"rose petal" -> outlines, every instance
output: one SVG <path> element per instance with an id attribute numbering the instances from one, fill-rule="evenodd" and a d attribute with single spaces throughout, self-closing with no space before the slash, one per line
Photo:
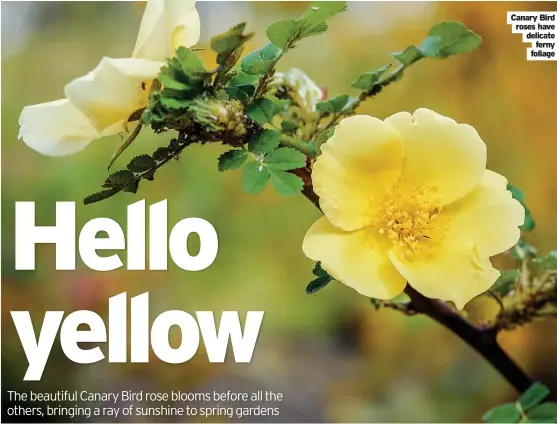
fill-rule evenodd
<path id="1" fill-rule="evenodd" d="M 449 118 L 445 117 L 427 109 L 419 109 L 412 115 L 406 112 L 398 113 L 384 120 L 399 132 L 404 141 L 405 160 L 402 175 L 405 183 L 415 186 L 420 185 L 438 188 L 438 195 L 441 205 L 446 205 L 463 197 L 467 194 L 478 184 L 485 170 L 487 154 L 485 144 L 473 127 L 465 124 L 460 124 Z"/>
<path id="2" fill-rule="evenodd" d="M 487 170 L 479 184 L 467 196 L 445 208 L 444 213 L 452 225 L 445 235 L 446 239 L 467 240 L 476 246 L 479 257 L 489 257 L 503 252 L 516 245 L 520 237 L 520 226 L 524 223 L 525 213 L 523 206 L 517 200 L 512 198 L 512 194 L 507 189 L 507 181 L 505 177 L 492 171 Z"/>
<path id="3" fill-rule="evenodd" d="M 396 180 L 401 170 L 403 159 L 403 145 L 399 134 L 381 120 L 364 115 L 358 115 L 343 119 L 337 126 L 334 134 L 321 148 L 322 153 L 313 166 L 312 177 L 315 192 L 320 196 L 320 205 L 323 211 L 332 224 L 347 231 L 358 229 L 368 225 L 374 220 L 378 205 L 377 201 Z"/>
<path id="4" fill-rule="evenodd" d="M 142 20 L 132 57 L 141 58 L 157 61 L 165 61 L 167 57 L 172 57 L 176 49 L 181 46 L 190 47 L 194 45 L 199 41 L 200 31 L 200 25 L 199 16 L 195 8 L 195 0 L 150 0 L 147 4 Z"/>
<path id="5" fill-rule="evenodd" d="M 365 229 L 352 232 L 346 232 L 333 226 L 325 216 L 316 221 L 306 234 L 303 244 L 303 252 L 310 258 L 316 261 L 321 261 L 322 267 L 336 279 L 366 296 L 379 299 L 391 299 L 401 294 L 406 285 L 406 281 L 388 259 L 388 251 L 390 244 L 371 229 Z"/>
<path id="6" fill-rule="evenodd" d="M 69 155 L 83 150 L 91 141 L 109 133 L 100 134 L 90 121 L 66 99 L 62 99 L 51 102 L 28 106 L 23 109 L 19 119 L 20 128 L 19 137 L 31 148 L 42 154 L 52 156 L 60 156 Z"/>
<path id="7" fill-rule="evenodd" d="M 395 249 L 391 250 L 389 256 L 393 264 L 413 288 L 426 297 L 454 302 L 457 308 L 462 309 L 467 302 L 489 289 L 495 282 L 500 275 L 499 271 L 492 267 L 489 259 L 479 259 L 472 245 L 450 246 L 445 245 L 436 249 L 434 254 L 427 258 L 414 259 L 401 257 Z"/>
<path id="8" fill-rule="evenodd" d="M 65 86 L 65 93 L 68 99 L 85 115 L 90 119 L 99 131 L 118 124 L 123 131 L 130 116 L 136 111 L 146 106 L 148 99 L 148 92 L 151 82 L 158 74 L 163 63 L 131 58 L 115 59 L 104 57 L 96 68 L 85 76 L 76 79 Z"/>

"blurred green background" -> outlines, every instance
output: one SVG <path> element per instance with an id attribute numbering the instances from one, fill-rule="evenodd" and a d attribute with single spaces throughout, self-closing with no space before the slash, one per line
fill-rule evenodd
<path id="1" fill-rule="evenodd" d="M 94 68 L 102 56 L 127 57 L 131 52 L 145 3 L 125 2 L 2 2 L 2 381 L 4 389 L 49 390 L 80 388 L 109 391 L 121 389 L 203 391 L 215 389 L 244 391 L 268 389 L 285 393 L 280 416 L 273 421 L 477 422 L 485 410 L 516 396 L 508 384 L 462 341 L 424 317 L 408 318 L 390 310 L 375 311 L 365 298 L 337 282 L 311 297 L 304 292 L 314 264 L 301 253 L 302 238 L 319 213 L 304 197 L 282 198 L 269 189 L 257 197 L 242 193 L 239 173 L 218 174 L 215 160 L 224 149 L 215 145 L 189 148 L 178 161 L 164 167 L 154 183 L 144 183 L 136 196 L 126 193 L 94 205 L 82 207 L 81 198 L 98 190 L 106 175 L 106 164 L 120 141 L 117 136 L 99 140 L 79 154 L 59 159 L 40 155 L 17 140 L 19 114 L 24 106 L 62 98 L 64 84 Z M 505 2 L 359 2 L 349 3 L 349 11 L 332 20 L 328 34 L 306 40 L 280 62 L 279 71 L 300 66 L 332 96 L 343 92 L 359 74 L 391 62 L 389 53 L 421 41 L 431 26 L 439 20 L 460 20 L 484 37 L 483 46 L 476 53 L 443 61 L 427 60 L 410 69 L 404 79 L 364 105 L 361 111 L 382 118 L 398 111 L 427 107 L 475 127 L 488 145 L 490 168 L 506 175 L 513 184 L 523 189 L 538 225 L 527 240 L 543 251 L 557 247 L 557 175 L 555 137 L 557 126 L 557 62 L 526 62 L 526 46 L 506 23 L 506 10 L 557 10 L 557 3 Z M 8 311 L 29 310 L 38 328 L 46 310 L 90 309 L 106 315 L 108 298 L 126 291 L 129 297 L 149 291 L 153 317 L 166 310 L 262 310 L 266 312 L 252 364 L 209 364 L 203 351 L 184 365 L 167 365 L 153 356 L 150 364 L 107 364 L 77 365 L 67 360 L 56 343 L 40 383 L 22 383 L 27 363 Z M 14 271 L 14 201 L 35 201 L 38 225 L 53 225 L 56 201 L 77 201 L 77 229 L 90 219 L 103 216 L 117 220 L 125 228 L 126 206 L 143 198 L 149 205 L 168 198 L 170 226 L 187 217 L 203 217 L 216 227 L 220 244 L 218 258 L 208 270 L 187 273 L 173 265 L 167 272 L 119 270 L 105 273 L 92 271 L 79 261 L 76 272 L 55 272 L 53 245 L 37 247 L 37 270 L 32 272 Z M 265 28 L 272 21 L 299 14 L 308 6 L 302 2 L 198 2 L 202 25 L 201 47 L 207 47 L 210 37 L 243 20 L 257 35 L 248 47 L 254 48 L 265 42 Z M 535 377 L 557 390 L 557 323 L 547 321 L 501 336 L 502 343 L 515 359 Z M 153 136 L 145 130 L 116 166 L 140 152 L 149 152 L 166 143 L 170 135 Z M 210 67 L 214 64 L 214 56 L 208 49 L 199 53 Z"/>

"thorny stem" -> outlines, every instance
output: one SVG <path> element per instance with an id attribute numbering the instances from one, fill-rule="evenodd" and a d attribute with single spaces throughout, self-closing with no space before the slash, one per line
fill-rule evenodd
<path id="1" fill-rule="evenodd" d="M 184 149 L 193 143 L 189 140 L 181 144 L 179 148 L 174 151 L 170 154 L 164 159 L 151 168 L 135 175 L 132 181 L 138 181 L 144 178 L 147 174 L 152 174 L 164 165 L 173 159 L 177 159 Z"/>
<path id="2" fill-rule="evenodd" d="M 523 393 L 533 384 L 533 380 L 506 354 L 497 342 L 496 338 L 497 332 L 490 329 L 482 329 L 474 326 L 443 302 L 426 298 L 408 285 L 405 292 L 410 298 L 413 306 L 417 312 L 428 316 L 448 329 L 476 350 L 486 360 L 505 377 L 510 384 L 514 386 L 519 393 Z"/>
<path id="3" fill-rule="evenodd" d="M 553 290 L 533 290 L 527 294 L 523 294 L 524 298 L 513 307 L 501 310 L 496 318 L 494 323 L 484 329 L 489 331 L 499 332 L 503 330 L 510 330 L 533 321 L 540 316 L 557 316 L 557 312 L 551 311 L 543 311 L 546 307 L 557 303 L 557 287 Z"/>

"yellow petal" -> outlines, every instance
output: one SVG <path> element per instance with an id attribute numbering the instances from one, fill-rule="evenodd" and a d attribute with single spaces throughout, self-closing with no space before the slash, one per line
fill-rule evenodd
<path id="1" fill-rule="evenodd" d="M 172 55 L 180 46 L 191 47 L 198 43 L 200 36 L 200 18 L 197 11 L 194 7 L 191 12 L 184 16 L 184 18 L 176 22 L 172 35 L 171 41 L 172 45 Z M 183 0 L 179 0 L 181 5 Z"/>
<path id="2" fill-rule="evenodd" d="M 313 167 L 312 178 L 315 192 L 320 196 L 320 206 L 327 217 L 332 224 L 347 231 L 363 228 L 371 223 L 378 206 L 373 199 L 382 196 L 383 191 L 395 182 L 401 170 L 403 158 L 403 147 L 401 138 L 398 133 L 379 119 L 363 115 L 356 115 L 342 120 L 337 126 L 333 135 L 321 148 L 322 152 Z"/>
<path id="3" fill-rule="evenodd" d="M 194 45 L 199 41 L 200 33 L 200 23 L 199 16 L 195 8 L 195 0 L 149 0 L 144 13 L 132 57 L 143 58 L 156 61 L 163 61 L 167 58 L 173 56 L 176 49 L 181 46 L 190 47 Z"/>
<path id="4" fill-rule="evenodd" d="M 140 59 L 127 58 L 123 59 L 114 59 L 105 57 L 94 70 L 84 76 L 73 81 L 66 85 L 65 90 L 66 97 L 85 115 L 91 119 L 97 130 L 101 131 L 110 126 L 119 125 L 122 131 L 131 114 L 147 105 L 148 97 L 148 92 L 151 82 L 157 75 L 163 63 Z"/>
<path id="5" fill-rule="evenodd" d="M 486 162 L 486 146 L 474 128 L 465 124 L 460 124 L 449 118 L 445 117 L 427 109 L 417 109 L 413 115 L 403 111 L 384 120 L 399 132 L 404 140 L 405 160 L 402 174 L 405 184 L 438 187 L 438 194 L 441 205 L 446 205 L 463 197 L 470 192 L 480 180 L 485 170 Z"/>
<path id="6" fill-rule="evenodd" d="M 489 257 L 503 252 L 516 245 L 520 237 L 520 226 L 524 223 L 525 213 L 523 206 L 516 200 L 512 198 L 512 194 L 507 189 L 507 181 L 505 177 L 492 171 L 487 170 L 479 184 L 464 198 L 446 207 L 443 213 L 449 220 L 451 225 L 445 236 L 447 239 L 466 240 L 475 245 L 479 258 Z"/>
<path id="7" fill-rule="evenodd" d="M 402 257 L 394 249 L 389 252 L 389 256 L 393 264 L 407 280 L 410 285 L 426 297 L 454 302 L 457 308 L 462 309 L 468 301 L 489 289 L 495 282 L 500 275 L 499 271 L 492 267 L 489 259 L 479 259 L 471 244 L 459 246 L 446 244 L 437 248 L 434 254 L 427 258 L 422 258 L 415 260 Z"/>
<path id="8" fill-rule="evenodd" d="M 333 226 L 325 216 L 316 221 L 306 234 L 302 247 L 305 255 L 316 261 L 321 261 L 322 267 L 336 279 L 366 296 L 381 299 L 391 299 L 402 293 L 406 284 L 405 280 L 390 262 L 387 255 L 390 244 L 385 240 L 378 237 L 378 233 L 371 229 L 364 229 L 353 232 L 346 232 Z"/>
<path id="9" fill-rule="evenodd" d="M 52 156 L 60 156 L 69 155 L 83 150 L 91 141 L 109 133 L 100 134 L 90 121 L 66 99 L 54 101 L 25 107 L 22 112 L 19 119 L 20 129 L 19 136 L 28 146 L 42 154 Z"/>

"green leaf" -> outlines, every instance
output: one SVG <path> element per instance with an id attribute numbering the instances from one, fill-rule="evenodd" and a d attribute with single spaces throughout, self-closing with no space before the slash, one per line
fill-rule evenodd
<path id="1" fill-rule="evenodd" d="M 537 406 L 530 410 L 527 414 L 528 422 L 533 422 L 530 420 L 539 420 L 536 422 L 543 422 L 540 420 L 545 420 L 546 423 L 557 423 L 557 403 L 548 402 Z"/>
<path id="2" fill-rule="evenodd" d="M 182 110 L 186 109 L 192 104 L 193 100 L 183 99 L 178 99 L 171 97 L 161 97 L 160 99 L 160 103 L 166 108 L 172 110 Z"/>
<path id="3" fill-rule="evenodd" d="M 531 245 L 526 242 L 523 238 L 520 238 L 518 243 L 514 247 L 511 252 L 511 256 L 516 259 L 523 260 L 529 257 L 535 257 L 537 253 L 537 249 Z"/>
<path id="4" fill-rule="evenodd" d="M 173 109 L 177 109 L 187 107 L 190 101 L 203 92 L 205 82 L 209 75 L 205 70 L 199 58 L 191 51 L 181 47 L 177 52 L 178 57 L 174 57 L 168 60 L 168 65 L 162 68 L 151 92 L 148 110 L 149 108 L 152 115 L 156 108 L 156 103 L 168 100 L 168 105 L 163 104 L 163 106 Z M 184 101 L 188 101 L 185 103 L 180 103 Z"/>
<path id="5" fill-rule="evenodd" d="M 267 29 L 267 36 L 271 42 L 285 51 L 293 47 L 295 42 L 303 38 L 309 37 L 321 34 L 328 29 L 327 20 L 337 14 L 347 9 L 346 2 L 335 2 L 323 1 L 311 3 L 302 16 L 296 19 L 287 19 L 276 22 L 270 25 Z"/>
<path id="6" fill-rule="evenodd" d="M 520 272 L 517 270 L 505 270 L 496 281 L 491 290 L 502 297 L 503 297 L 510 293 L 516 285 L 517 281 L 520 276 Z"/>
<path id="7" fill-rule="evenodd" d="M 320 260 L 315 265 L 313 270 L 312 272 L 316 277 L 327 276 L 331 276 L 322 268 Z"/>
<path id="8" fill-rule="evenodd" d="M 150 97 L 150 103 L 148 107 L 143 111 L 141 118 L 141 122 L 146 126 L 153 126 L 153 129 L 155 129 L 154 125 L 159 123 L 159 122 L 163 121 L 163 116 L 159 113 L 158 109 L 158 98 L 161 96 L 157 96 L 157 100 L 154 100 L 154 96 L 152 94 Z"/>
<path id="9" fill-rule="evenodd" d="M 409 45 L 411 46 L 406 47 L 404 51 L 391 54 L 395 59 L 404 66 L 408 66 L 413 63 L 420 59 L 424 56 L 420 49 L 413 45 Z"/>
<path id="10" fill-rule="evenodd" d="M 428 36 L 420 45 L 420 49 L 424 55 L 429 57 L 444 58 L 454 55 L 468 53 L 478 48 L 482 41 L 482 38 L 460 22 L 440 22 L 430 29 Z"/>
<path id="11" fill-rule="evenodd" d="M 216 60 L 219 67 L 215 81 L 218 87 L 224 85 L 234 75 L 228 73 L 230 70 L 237 62 L 239 60 L 243 50 L 243 46 L 253 35 L 253 33 L 247 34 L 243 34 L 246 24 L 241 22 L 230 29 L 226 33 L 215 36 L 211 40 L 211 48 L 218 53 Z"/>
<path id="12" fill-rule="evenodd" d="M 264 124 L 268 122 L 272 119 L 276 112 L 275 104 L 270 100 L 266 98 L 259 98 L 252 103 L 248 105 L 247 110 L 247 115 L 253 120 L 260 125 Z"/>
<path id="13" fill-rule="evenodd" d="M 282 147 L 284 148 L 279 148 L 271 152 L 265 156 L 265 162 L 270 169 L 275 170 L 283 170 L 283 171 L 296 169 L 304 167 L 306 163 L 306 159 L 305 155 L 298 151 L 292 148 Z"/>
<path id="14" fill-rule="evenodd" d="M 316 26 L 322 28 L 324 23 L 330 18 L 342 12 L 347 10 L 347 5 L 345 1 L 336 2 L 332 1 L 320 1 L 311 3 L 302 16 L 298 20 L 302 23 L 301 27 L 303 36 L 309 36 L 305 34 L 311 33 L 314 31 Z"/>
<path id="15" fill-rule="evenodd" d="M 555 270 L 557 269 L 557 251 L 550 251 L 545 257 L 541 258 L 537 258 L 533 259 L 533 262 L 542 267 L 546 269 Z"/>
<path id="16" fill-rule="evenodd" d="M 104 190 L 100 192 L 92 194 L 86 197 L 83 201 L 84 205 L 86 205 L 100 201 L 113 196 L 122 190 L 120 189 L 122 188 L 109 188 L 111 189 Z"/>
<path id="17" fill-rule="evenodd" d="M 510 184 L 507 184 L 507 191 L 508 189 L 511 193 L 513 198 L 517 200 L 522 203 L 524 202 L 525 198 L 525 194 L 519 188 L 515 187 Z"/>
<path id="18" fill-rule="evenodd" d="M 509 403 L 504 404 L 494 408 L 485 413 L 482 418 L 486 423 L 516 423 L 520 420 L 521 416 L 520 411 L 516 408 L 515 404 Z"/>
<path id="19" fill-rule="evenodd" d="M 370 90 L 380 81 L 380 77 L 389 69 L 391 65 L 386 65 L 374 71 L 363 73 L 351 86 L 351 87 L 362 90 L 366 91 Z"/>
<path id="20" fill-rule="evenodd" d="M 293 42 L 300 36 L 299 30 L 302 24 L 294 19 L 285 19 L 272 24 L 268 27 L 266 32 L 267 36 L 272 43 L 282 49 L 285 50 L 291 47 Z"/>
<path id="21" fill-rule="evenodd" d="M 120 170 L 110 175 L 105 181 L 103 188 L 117 188 L 123 186 L 132 181 L 134 177 L 134 173 L 128 170 Z"/>
<path id="22" fill-rule="evenodd" d="M 308 294 L 312 294 L 322 289 L 328 285 L 332 280 L 333 279 L 329 276 L 321 276 L 323 277 L 318 277 L 310 282 L 307 286 L 306 289 L 306 293 Z"/>
<path id="23" fill-rule="evenodd" d="M 168 148 L 170 152 L 174 153 L 180 151 L 180 144 L 176 138 L 172 138 L 174 139 L 171 139 L 169 144 L 167 148 Z"/>
<path id="24" fill-rule="evenodd" d="M 157 161 L 162 161 L 168 158 L 168 157 L 170 153 L 169 149 L 166 147 L 159 147 L 153 154 L 153 159 L 155 159 Z"/>
<path id="25" fill-rule="evenodd" d="M 524 411 L 528 411 L 535 406 L 539 405 L 543 400 L 549 396 L 549 389 L 541 383 L 537 382 L 531 386 L 519 397 L 518 401 Z"/>
<path id="26" fill-rule="evenodd" d="M 182 82 L 178 81 L 171 76 L 169 75 L 161 74 L 163 75 L 159 75 L 158 79 L 161 84 L 162 84 L 164 90 L 165 89 L 179 91 L 186 91 L 191 89 L 192 87 Z"/>
<path id="27" fill-rule="evenodd" d="M 124 186 L 123 191 L 126 192 L 130 192 L 134 194 L 138 192 L 137 191 L 139 186 L 140 181 L 139 179 L 130 182 Z"/>
<path id="28" fill-rule="evenodd" d="M 291 196 L 296 195 L 300 193 L 303 187 L 303 182 L 300 177 L 291 173 L 286 172 L 278 170 L 270 169 L 271 182 L 277 194 L 285 196 Z"/>
<path id="29" fill-rule="evenodd" d="M 240 69 L 236 69 L 232 72 L 237 72 L 230 80 L 228 84 L 229 86 L 233 86 L 252 85 L 256 84 L 259 78 L 259 75 L 251 75 L 244 72 Z"/>
<path id="30" fill-rule="evenodd" d="M 525 222 L 520 228 L 525 231 L 533 231 L 534 229 L 536 224 L 529 209 L 525 207 Z"/>
<path id="31" fill-rule="evenodd" d="M 127 166 L 128 170 L 135 172 L 143 172 L 148 170 L 156 166 L 156 162 L 150 155 L 145 154 L 136 157 L 132 159 L 130 163 Z"/>
<path id="32" fill-rule="evenodd" d="M 232 86 L 228 86 L 224 88 L 226 92 L 230 98 L 238 100 L 245 103 L 251 98 L 255 91 L 255 86 L 247 84 L 246 85 Z"/>
<path id="33" fill-rule="evenodd" d="M 305 28 L 301 34 L 301 36 L 304 38 L 310 37 L 322 34 L 328 30 L 328 26 L 327 22 L 322 22 L 322 23 L 306 29 Z"/>
<path id="34" fill-rule="evenodd" d="M 268 182 L 270 177 L 270 173 L 268 169 L 264 166 L 258 162 L 250 162 L 244 166 L 243 170 L 242 179 L 242 186 L 245 191 L 251 194 L 256 194 L 260 193 L 264 189 Z"/>
<path id="35" fill-rule="evenodd" d="M 263 74 L 271 70 L 274 66 L 276 62 L 280 57 L 282 53 L 281 49 L 272 43 L 269 43 L 264 46 L 250 53 L 243 58 L 241 62 L 241 68 L 246 74 L 256 75 Z"/>
<path id="36" fill-rule="evenodd" d="M 243 165 L 247 158 L 247 152 L 244 150 L 236 150 L 231 150 L 224 153 L 218 158 L 218 170 L 221 172 L 229 170 L 237 169 Z"/>
<path id="37" fill-rule="evenodd" d="M 239 23 L 224 33 L 213 37 L 210 42 L 211 48 L 214 51 L 219 54 L 224 54 L 229 53 L 235 50 L 240 47 L 248 40 L 254 35 L 251 33 L 243 36 L 243 30 L 245 29 L 246 23 Z"/>
<path id="38" fill-rule="evenodd" d="M 328 100 L 317 103 L 316 108 L 319 111 L 323 113 L 337 113 L 341 112 L 348 102 L 350 96 L 346 95 L 340 95 Z"/>
<path id="39" fill-rule="evenodd" d="M 149 171 L 142 176 L 143 179 L 150 181 L 154 181 L 155 178 L 154 177 L 157 170 L 158 169 L 153 168 L 153 169 Z"/>
<path id="40" fill-rule="evenodd" d="M 258 154 L 266 154 L 270 152 L 278 147 L 280 143 L 280 139 L 281 135 L 279 131 L 268 129 L 263 129 L 263 130 L 255 134 L 251 137 L 249 141 L 248 146 L 249 151 Z"/>
<path id="41" fill-rule="evenodd" d="M 521 190 L 514 186 L 507 184 L 507 188 L 511 193 L 513 197 L 521 203 L 525 210 L 525 219 L 524 223 L 520 228 L 524 231 L 532 231 L 535 227 L 535 222 L 531 213 L 525 202 L 525 194 Z"/>
<path id="42" fill-rule="evenodd" d="M 202 73 L 206 72 L 204 68 L 201 59 L 193 51 L 182 46 L 177 49 L 176 54 L 176 58 L 179 62 L 182 70 L 187 74 L 191 74 Z"/>
<path id="43" fill-rule="evenodd" d="M 321 262 L 317 262 L 314 268 L 313 273 L 316 277 L 315 279 L 310 282 L 306 288 L 306 294 L 312 294 L 323 288 L 327 285 L 332 281 L 333 281 L 333 277 L 328 274 L 321 266 Z"/>

